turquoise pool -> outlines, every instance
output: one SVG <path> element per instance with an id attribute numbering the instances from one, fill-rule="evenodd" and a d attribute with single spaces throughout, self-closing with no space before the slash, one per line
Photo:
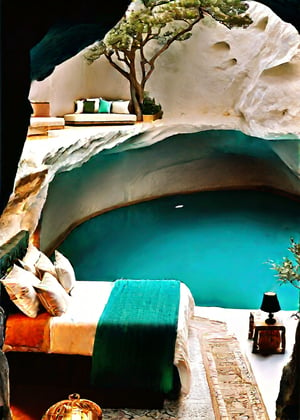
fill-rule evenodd
<path id="1" fill-rule="evenodd" d="M 198 306 L 219 306 L 229 308 L 259 308 L 263 293 L 270 290 L 277 291 L 282 309 L 289 310 L 297 309 L 298 295 L 296 289 L 289 285 L 280 286 L 273 272 L 265 262 L 270 258 L 280 263 L 283 256 L 288 256 L 289 237 L 300 238 L 300 203 L 285 197 L 265 192 L 253 191 L 216 191 L 166 197 L 118 209 L 93 218 L 74 229 L 58 249 L 72 261 L 78 280 L 113 280 L 117 278 L 150 279 L 179 279 L 188 285 Z"/>

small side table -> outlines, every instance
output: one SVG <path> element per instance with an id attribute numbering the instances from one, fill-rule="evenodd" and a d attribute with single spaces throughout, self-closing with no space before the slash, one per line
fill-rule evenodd
<path id="1" fill-rule="evenodd" d="M 253 338 L 253 342 L 252 353 L 269 354 L 281 354 L 285 353 L 285 347 L 286 343 L 285 334 L 285 326 L 277 320 L 275 324 L 271 325 L 267 324 L 260 319 L 255 318 L 254 314 L 252 314 L 253 318 L 252 319 L 250 313 L 249 333 L 248 337 Z"/>

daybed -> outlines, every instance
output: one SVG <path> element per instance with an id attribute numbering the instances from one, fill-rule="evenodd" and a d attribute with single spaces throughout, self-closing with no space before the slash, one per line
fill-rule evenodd
<path id="1" fill-rule="evenodd" d="M 137 118 L 135 114 L 125 114 L 101 113 L 95 114 L 97 113 L 91 113 L 79 114 L 73 113 L 64 115 L 65 126 L 66 125 L 106 125 L 123 124 L 127 125 L 128 124 L 134 124 Z"/>
<path id="2" fill-rule="evenodd" d="M 103 319 L 111 306 L 112 296 L 118 286 L 134 282 L 135 287 L 140 284 L 140 280 L 120 280 L 115 282 L 97 281 L 75 281 L 71 287 L 70 276 L 65 277 L 65 283 L 60 284 L 61 288 L 69 289 L 68 306 L 56 316 L 44 310 L 39 309 L 37 316 L 27 316 L 12 303 L 16 297 L 11 295 L 10 300 L 3 286 L 9 291 L 6 282 L 9 282 L 10 274 L 4 275 L 9 267 L 14 266 L 17 260 L 21 263 L 25 261 L 28 269 L 29 261 L 26 256 L 31 245 L 27 246 L 26 232 L 21 232 L 4 246 L 0 255 L 0 265 L 2 289 L 1 304 L 8 314 L 3 350 L 9 357 L 10 351 L 14 354 L 31 354 L 44 353 L 46 358 L 48 353 L 62 355 L 80 355 L 92 359 L 92 363 L 103 363 L 96 358 L 106 346 L 99 344 L 99 340 L 106 336 L 100 328 L 102 335 L 99 336 L 99 326 L 98 321 Z M 178 369 L 182 393 L 188 393 L 190 385 L 190 369 L 188 355 L 188 325 L 194 309 L 194 301 L 189 290 L 183 283 L 179 283 L 180 293 L 179 307 L 174 336 L 175 346 L 173 344 L 171 364 Z M 133 365 L 130 369 L 135 369 L 135 365 L 142 354 L 147 353 L 147 347 L 153 343 L 145 345 L 147 337 L 141 341 L 137 340 L 137 347 L 125 352 L 128 343 L 119 342 L 119 333 L 130 328 L 130 324 L 122 325 L 123 307 L 124 303 L 120 297 L 121 302 L 118 312 L 118 316 L 121 320 L 121 325 L 112 323 L 108 329 L 114 328 L 117 332 L 113 338 L 119 354 L 127 353 L 135 355 L 135 360 L 130 360 Z M 109 393 L 114 395 L 114 402 L 115 406 L 123 404 L 133 405 L 132 401 L 124 401 L 124 389 L 127 385 L 122 377 L 118 378 L 118 371 L 114 372 L 116 378 L 112 379 L 113 368 L 105 366 L 108 379 L 102 385 L 109 383 Z M 163 310 L 148 296 L 147 302 L 144 306 L 145 311 L 159 313 L 160 309 L 162 318 Z M 155 367 L 141 363 L 145 381 Z M 167 394 L 163 392 L 157 400 L 157 389 L 153 393 L 156 399 L 155 404 L 161 405 Z M 165 336 L 164 327 L 159 326 L 155 331 L 155 337 Z M 68 265 L 57 264 L 56 269 L 65 274 L 68 269 Z M 42 263 L 36 264 L 38 275 L 45 269 L 45 258 Z M 143 321 L 141 330 L 152 330 L 153 326 Z M 167 281 L 151 280 L 158 288 Z M 155 351 L 165 346 L 155 340 Z M 137 320 L 142 302 L 134 309 Z M 118 405 L 117 391 L 121 391 L 122 397 Z M 169 294 L 167 300 L 164 295 L 162 307 L 170 300 Z M 36 290 L 47 290 L 39 284 Z M 93 383 L 97 389 L 102 387 L 97 382 Z M 146 393 L 151 395 L 151 389 L 145 388 Z M 98 353 L 94 350 L 98 339 Z M 54 306 L 50 301 L 50 312 Z M 150 281 L 144 281 L 148 288 Z M 118 289 L 122 291 L 119 296 L 123 295 L 124 289 Z M 46 270 L 42 276 L 47 276 Z M 98 402 L 103 406 L 103 400 Z M 18 271 L 25 268 L 18 267 Z M 129 301 L 135 299 L 125 298 Z M 70 389 L 71 394 L 75 389 Z M 138 407 L 140 402 L 136 401 Z"/>
<path id="3" fill-rule="evenodd" d="M 129 101 L 120 100 L 116 101 L 109 101 L 102 98 L 90 98 L 86 99 L 82 99 L 75 101 L 75 112 L 64 115 L 64 120 L 66 125 L 98 125 L 127 124 L 134 124 L 137 119 L 136 115 L 129 112 Z"/>

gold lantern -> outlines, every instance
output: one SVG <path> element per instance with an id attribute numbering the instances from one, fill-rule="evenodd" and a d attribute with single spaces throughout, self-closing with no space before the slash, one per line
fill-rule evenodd
<path id="1" fill-rule="evenodd" d="M 48 409 L 42 418 L 42 420 L 102 420 L 102 411 L 100 407 L 92 401 L 85 399 L 81 399 L 79 394 L 74 393 L 70 395 L 68 400 L 63 400 L 55 404 Z"/>

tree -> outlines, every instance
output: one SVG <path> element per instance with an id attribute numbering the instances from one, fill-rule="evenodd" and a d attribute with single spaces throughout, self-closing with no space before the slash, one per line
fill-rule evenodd
<path id="1" fill-rule="evenodd" d="M 155 68 L 155 61 L 176 41 L 184 41 L 191 37 L 193 27 L 202 19 L 208 15 L 229 28 L 234 26 L 247 27 L 253 20 L 245 13 L 249 6 L 241 0 L 134 0 L 125 15 L 113 29 L 109 31 L 103 40 L 97 42 L 87 49 L 84 56 L 88 63 L 92 63 L 103 55 L 115 69 L 119 72 L 129 81 L 132 107 L 137 116 L 138 121 L 142 121 L 142 111 L 145 94 L 145 86 Z"/>

